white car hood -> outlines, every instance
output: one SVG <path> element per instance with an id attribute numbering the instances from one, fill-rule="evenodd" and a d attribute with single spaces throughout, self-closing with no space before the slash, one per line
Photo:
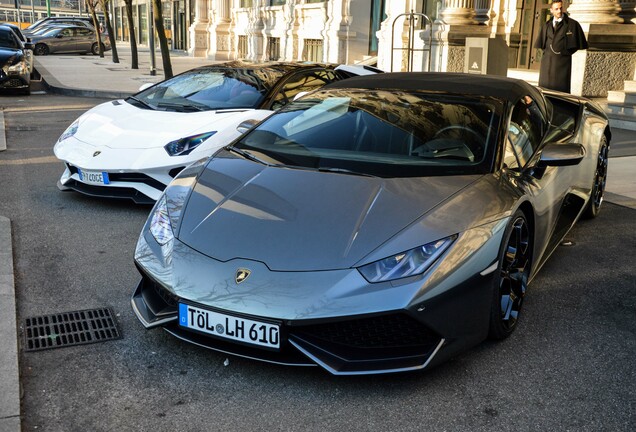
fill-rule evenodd
<path id="1" fill-rule="evenodd" d="M 219 112 L 213 111 L 191 112 L 184 113 L 180 112 L 158 111 L 136 107 L 122 100 L 118 100 L 102 104 L 88 111 L 79 118 L 78 129 L 74 137 L 79 140 L 93 146 L 103 146 L 115 149 L 147 149 L 165 146 L 168 142 L 200 133 L 215 131 L 224 127 L 224 120 L 236 114 L 237 110 Z"/>

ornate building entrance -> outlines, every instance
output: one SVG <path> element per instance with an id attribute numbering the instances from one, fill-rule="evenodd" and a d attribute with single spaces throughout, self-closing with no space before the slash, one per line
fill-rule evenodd
<path id="1" fill-rule="evenodd" d="M 516 68 L 538 70 L 540 66 L 541 52 L 533 48 L 534 42 L 541 28 L 542 24 L 546 22 L 550 13 L 550 6 L 551 0 L 524 0 L 521 12 L 521 21 L 518 48 L 516 51 L 517 56 L 512 57 L 516 63 L 510 66 Z"/>

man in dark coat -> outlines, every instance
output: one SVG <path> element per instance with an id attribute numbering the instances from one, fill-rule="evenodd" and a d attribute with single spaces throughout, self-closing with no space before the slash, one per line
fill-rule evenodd
<path id="1" fill-rule="evenodd" d="M 559 0 L 553 0 L 550 10 L 553 18 L 544 24 L 535 42 L 534 48 L 543 49 L 539 79 L 539 86 L 568 93 L 570 92 L 571 78 L 572 55 L 578 50 L 588 48 L 588 44 L 583 31 L 579 23 L 573 19 L 569 18 L 563 9 L 563 3 Z"/>

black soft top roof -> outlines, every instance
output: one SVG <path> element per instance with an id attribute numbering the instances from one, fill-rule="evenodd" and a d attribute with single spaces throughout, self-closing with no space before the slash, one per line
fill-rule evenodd
<path id="1" fill-rule="evenodd" d="M 427 72 L 399 72 L 355 77 L 330 84 L 323 89 L 334 88 L 350 88 L 439 92 L 458 95 L 490 96 L 505 101 L 515 103 L 522 97 L 527 95 L 531 97 L 544 114 L 546 113 L 546 103 L 542 93 L 539 89 L 522 80 L 497 76 L 459 73 Z"/>

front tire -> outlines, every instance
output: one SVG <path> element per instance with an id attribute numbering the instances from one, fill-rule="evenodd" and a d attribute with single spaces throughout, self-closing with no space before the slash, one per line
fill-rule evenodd
<path id="1" fill-rule="evenodd" d="M 506 230 L 499 257 L 498 273 L 494 281 L 493 298 L 491 310 L 489 338 L 499 340 L 507 338 L 516 328 L 528 283 L 531 265 L 531 230 L 524 213 L 518 209 L 513 216 Z"/>
<path id="2" fill-rule="evenodd" d="M 597 217 L 600 211 L 606 185 L 608 168 L 608 161 L 609 145 L 607 141 L 607 137 L 604 134 L 600 143 L 596 170 L 594 176 L 594 181 L 589 200 L 584 212 L 584 217 L 591 219 Z"/>
<path id="3" fill-rule="evenodd" d="M 94 42 L 91 48 L 91 53 L 94 55 L 99 55 L 99 47 L 97 43 L 98 42 Z M 102 43 L 102 52 L 104 52 L 105 51 L 104 46 Z"/>
<path id="4" fill-rule="evenodd" d="M 41 44 L 36 44 L 33 51 L 35 55 L 48 55 L 50 51 L 48 46 L 44 44 L 40 43 Z"/>

